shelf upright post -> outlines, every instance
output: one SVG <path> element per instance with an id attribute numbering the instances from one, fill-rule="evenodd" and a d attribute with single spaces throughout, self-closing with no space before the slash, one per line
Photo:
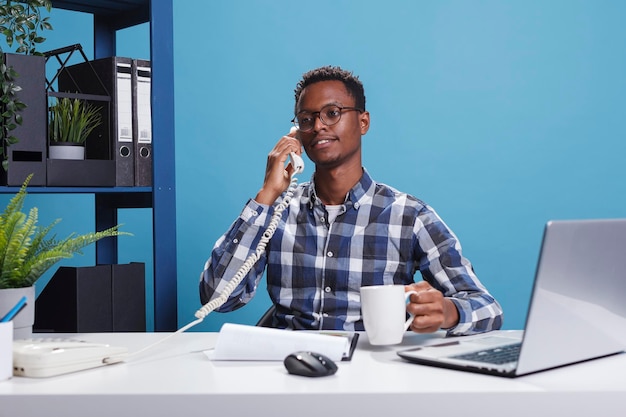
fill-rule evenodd
<path id="1" fill-rule="evenodd" d="M 154 291 L 154 319 L 155 331 L 174 331 L 178 328 L 177 309 L 176 193 L 175 184 L 175 140 L 174 117 L 174 65 L 173 42 L 173 0 L 151 0 L 150 15 L 152 87 L 153 175 L 154 267 L 155 274 Z"/>
<path id="2" fill-rule="evenodd" d="M 116 30 L 111 25 L 110 19 L 97 14 L 94 17 L 94 59 L 116 56 Z"/>

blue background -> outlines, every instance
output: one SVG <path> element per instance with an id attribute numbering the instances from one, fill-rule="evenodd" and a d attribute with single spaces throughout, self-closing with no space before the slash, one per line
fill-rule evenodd
<path id="1" fill-rule="evenodd" d="M 354 71 L 364 83 L 372 124 L 363 141 L 364 165 L 375 179 L 417 196 L 433 206 L 458 236 L 480 279 L 504 306 L 506 329 L 523 327 L 544 224 L 551 219 L 624 217 L 626 198 L 624 182 L 626 98 L 625 2 L 603 0 L 506 1 L 374 1 L 322 0 L 312 4 L 285 0 L 263 1 L 174 1 L 175 103 L 179 327 L 194 320 L 193 313 L 200 307 L 197 287 L 199 275 L 214 243 L 262 184 L 267 153 L 289 128 L 293 112 L 293 89 L 304 71 L 323 65 L 338 65 Z M 57 217 L 64 217 L 57 234 L 93 229 L 93 199 L 81 196 L 30 196 L 28 201 L 39 206 L 42 225 Z M 121 239 L 121 262 L 136 261 L 151 262 L 151 210 L 125 210 L 120 219 L 135 236 Z M 91 16 L 54 10 L 45 50 L 80 42 L 91 52 Z M 223 321 L 253 324 L 270 303 L 263 285 L 250 305 L 230 314 L 211 313 L 195 330 L 218 330 Z M 149 59 L 149 29 L 147 24 L 119 32 L 117 55 Z M 93 255 L 87 253 L 64 264 L 93 264 Z M 69 200 L 75 209 L 70 215 L 62 213 Z M 312 175 L 312 164 L 308 162 L 302 181 Z"/>

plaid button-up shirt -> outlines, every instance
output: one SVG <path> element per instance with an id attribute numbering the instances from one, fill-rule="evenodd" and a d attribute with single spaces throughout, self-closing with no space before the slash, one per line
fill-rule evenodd
<path id="1" fill-rule="evenodd" d="M 447 332 L 456 335 L 477 333 L 501 328 L 503 310 L 477 278 L 469 261 L 463 255 L 457 238 L 432 208 L 417 198 L 374 181 L 365 170 L 362 178 L 349 192 L 335 219 L 329 222 L 328 211 L 315 194 L 314 180 L 299 184 L 289 205 L 282 215 L 280 223 L 265 252 L 229 298 L 217 311 L 231 311 L 242 306 L 252 298 L 266 269 L 268 292 L 277 309 L 273 320 L 276 327 L 299 329 L 327 329 L 357 331 L 364 330 L 360 306 L 360 286 L 414 283 L 417 270 L 424 279 L 454 302 L 459 312 L 459 323 Z M 200 296 L 203 304 L 216 297 L 257 246 L 275 208 L 249 200 L 239 217 L 216 243 L 200 278 Z"/>

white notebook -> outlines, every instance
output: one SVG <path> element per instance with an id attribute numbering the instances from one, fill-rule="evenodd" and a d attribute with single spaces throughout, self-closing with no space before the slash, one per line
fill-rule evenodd
<path id="1" fill-rule="evenodd" d="M 334 361 L 340 361 L 351 355 L 352 340 L 349 334 L 342 334 L 342 332 L 329 332 L 295 331 L 227 323 L 222 326 L 214 349 L 205 351 L 208 358 L 217 361 L 230 360 L 249 361 L 282 361 L 287 355 L 299 351 L 310 351 L 323 354 Z"/>

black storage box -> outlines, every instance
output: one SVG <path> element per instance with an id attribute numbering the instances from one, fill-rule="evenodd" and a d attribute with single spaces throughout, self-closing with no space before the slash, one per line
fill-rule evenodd
<path id="1" fill-rule="evenodd" d="M 35 304 L 35 322 L 33 328 L 34 332 L 128 332 L 133 331 L 144 332 L 146 328 L 145 283 L 145 263 L 130 263 L 128 264 L 100 265 L 89 267 L 60 267 L 37 298 Z"/>
<path id="2" fill-rule="evenodd" d="M 115 161 L 111 160 L 99 160 L 95 159 L 77 160 L 47 159 L 47 186 L 57 186 L 112 187 L 116 185 Z"/>
<path id="3" fill-rule="evenodd" d="M 14 68 L 19 75 L 15 83 L 22 88 L 16 95 L 20 101 L 28 106 L 20 112 L 24 122 L 9 133 L 15 136 L 20 140 L 6 149 L 8 153 L 8 173 L 0 168 L 0 184 L 11 186 L 21 186 L 28 175 L 34 174 L 28 186 L 46 186 L 47 129 L 47 100 L 45 86 L 45 58 L 40 56 L 26 55 L 7 53 L 4 57 L 6 65 Z"/>

